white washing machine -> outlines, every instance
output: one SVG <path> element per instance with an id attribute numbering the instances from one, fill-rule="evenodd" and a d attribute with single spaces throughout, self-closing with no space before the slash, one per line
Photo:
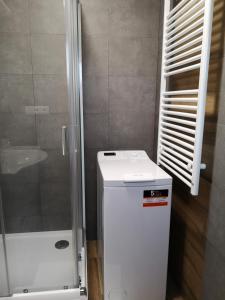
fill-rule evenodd
<path id="1" fill-rule="evenodd" d="M 172 182 L 172 178 L 158 166 L 152 162 L 144 151 L 114 151 L 110 152 L 98 152 L 98 250 L 101 263 L 102 277 L 104 300 L 165 300 L 166 296 L 167 264 L 168 255 L 170 220 L 171 202 Z"/>

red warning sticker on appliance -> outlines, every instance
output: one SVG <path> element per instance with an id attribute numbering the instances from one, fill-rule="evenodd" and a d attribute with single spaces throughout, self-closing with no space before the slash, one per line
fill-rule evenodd
<path id="1" fill-rule="evenodd" d="M 168 204 L 168 195 L 169 191 L 166 189 L 162 190 L 148 190 L 144 191 L 143 200 L 143 207 L 152 207 L 167 206 Z"/>

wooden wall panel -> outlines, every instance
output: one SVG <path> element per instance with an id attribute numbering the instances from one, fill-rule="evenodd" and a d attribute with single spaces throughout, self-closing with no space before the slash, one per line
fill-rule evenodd
<path id="1" fill-rule="evenodd" d="M 202 300 L 202 292 L 204 265 L 205 246 L 207 227 L 207 223 L 212 175 L 216 130 L 218 110 L 219 97 L 222 61 L 222 57 L 224 52 L 225 14 L 225 0 L 215 0 L 212 39 L 207 98 L 203 152 L 203 162 L 207 164 L 207 169 L 201 173 L 200 192 L 198 197 L 191 196 L 189 190 L 182 185 L 177 179 L 174 182 L 173 205 L 172 210 L 169 267 L 170 272 L 177 283 L 183 291 L 186 300 Z M 170 82 L 173 88 L 180 89 L 193 88 L 193 85 L 198 86 L 197 77 L 199 73 L 195 72 L 189 72 L 184 76 L 175 76 Z"/>

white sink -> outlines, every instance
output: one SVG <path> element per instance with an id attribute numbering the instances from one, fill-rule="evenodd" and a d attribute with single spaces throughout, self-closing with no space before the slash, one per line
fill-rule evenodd
<path id="1" fill-rule="evenodd" d="M 13 147 L 9 147 L 0 149 L 0 163 L 1 173 L 4 174 L 15 174 L 21 170 L 22 169 L 27 167 L 38 163 L 46 159 L 48 155 L 45 151 L 41 150 L 40 147 L 36 146 L 17 146 Z"/>

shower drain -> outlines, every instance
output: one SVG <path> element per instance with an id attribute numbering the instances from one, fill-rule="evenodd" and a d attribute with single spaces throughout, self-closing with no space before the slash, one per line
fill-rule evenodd
<path id="1" fill-rule="evenodd" d="M 67 248 L 69 246 L 69 242 L 66 240 L 59 240 L 61 241 L 57 241 L 55 244 L 55 248 L 57 249 L 61 249 L 59 250 Z"/>

